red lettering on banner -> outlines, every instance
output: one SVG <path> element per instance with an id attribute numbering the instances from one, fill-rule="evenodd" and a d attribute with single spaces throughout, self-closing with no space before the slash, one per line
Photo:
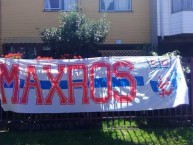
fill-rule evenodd
<path id="1" fill-rule="evenodd" d="M 159 67 L 160 66 L 160 62 L 157 60 L 151 60 L 150 63 L 151 66 L 154 67 Z"/>
<path id="2" fill-rule="evenodd" d="M 27 67 L 26 77 L 22 95 L 19 99 L 19 88 L 20 90 L 19 81 L 19 64 L 13 64 L 10 70 L 5 66 L 8 64 L 0 63 L 0 87 L 2 104 L 5 104 L 9 102 L 6 97 L 6 93 L 4 88 L 4 84 L 11 85 L 13 84 L 13 93 L 11 99 L 12 104 L 28 104 L 29 97 L 29 93 L 30 89 L 35 89 L 36 95 L 36 105 L 53 105 L 53 99 L 54 95 L 56 92 L 59 98 L 59 103 L 62 105 L 67 105 L 65 104 L 73 105 L 76 103 L 74 90 L 77 86 L 82 88 L 82 104 L 89 104 L 89 99 L 91 99 L 94 103 L 103 104 L 107 103 L 113 96 L 116 101 L 120 103 L 131 102 L 136 96 L 136 81 L 134 77 L 130 71 L 134 70 L 134 65 L 130 62 L 124 61 L 120 61 L 116 62 L 112 65 L 106 62 L 99 62 L 92 63 L 88 71 L 87 65 L 83 63 L 77 64 L 70 64 L 67 66 L 64 64 L 58 65 L 58 73 L 54 75 L 51 71 L 51 65 L 47 65 L 43 66 L 43 70 L 47 77 L 50 82 L 51 86 L 47 96 L 43 97 L 38 74 L 36 74 L 36 70 L 35 66 L 31 65 Z M 123 95 L 118 91 L 112 89 L 112 73 L 114 73 L 115 77 L 119 79 L 122 78 L 129 80 L 129 92 L 127 95 Z M 105 90 L 106 94 L 97 96 L 96 93 L 95 82 L 96 74 L 101 72 L 104 73 L 100 76 L 106 78 L 106 82 L 107 82 Z M 64 92 L 60 86 L 60 83 L 64 74 L 64 69 L 67 69 L 68 84 L 67 89 L 68 87 L 68 96 L 65 96 Z M 161 85 L 159 86 L 163 91 L 164 95 L 167 95 L 171 93 L 171 91 L 165 91 Z M 77 77 L 81 80 L 75 81 L 73 76 L 76 72 L 77 70 Z M 168 65 L 168 61 L 164 60 L 162 65 Z M 123 70 L 119 68 L 128 68 L 127 70 Z M 90 87 L 88 85 L 88 79 L 90 81 L 89 83 Z M 82 76 L 78 76 L 80 72 Z M 89 90 L 90 89 L 90 95 L 88 94 Z"/>
<path id="3" fill-rule="evenodd" d="M 134 70 L 134 67 L 132 63 L 128 62 L 125 62 L 121 61 L 119 62 L 115 62 L 117 63 L 113 64 L 113 70 L 115 74 L 115 77 L 120 78 L 127 78 L 130 83 L 130 94 L 126 95 L 119 95 L 119 92 L 114 90 L 113 93 L 114 91 L 114 97 L 117 101 L 121 103 L 126 102 L 131 102 L 136 96 L 136 81 L 134 77 L 127 71 L 119 71 L 118 68 L 121 67 L 128 67 L 130 72 L 133 68 Z"/>
<path id="4" fill-rule="evenodd" d="M 160 77 L 159 79 L 159 83 L 157 87 L 158 87 L 160 91 L 159 96 L 160 94 L 163 98 L 166 94 L 167 96 L 171 95 L 173 90 L 171 86 L 168 91 L 166 88 L 171 85 L 170 79 L 168 77 L 167 80 L 164 81 L 163 78 Z"/>
<path id="5" fill-rule="evenodd" d="M 35 66 L 29 65 L 27 68 L 27 74 L 25 83 L 22 97 L 21 98 L 21 102 L 19 103 L 23 104 L 27 104 L 28 103 L 28 99 L 29 89 L 31 88 L 35 88 L 37 97 L 36 98 L 36 103 L 37 105 L 41 105 L 43 104 L 43 100 L 41 88 L 39 84 L 38 76 L 37 75 L 35 70 Z M 30 80 L 30 76 L 34 77 L 33 78 L 33 82 L 31 81 Z"/>
<path id="6" fill-rule="evenodd" d="M 2 63 L 0 63 L 0 86 L 2 97 L 2 103 L 4 104 L 8 103 L 7 102 L 4 89 L 4 82 L 8 85 L 10 85 L 12 81 L 13 83 L 13 92 L 11 100 L 12 104 L 18 104 L 19 102 L 19 68 L 17 64 L 13 64 L 11 69 L 10 72 L 7 70 L 6 64 Z"/>
<path id="7" fill-rule="evenodd" d="M 171 67 L 170 64 L 171 66 L 170 62 L 170 59 L 165 59 L 159 60 L 161 59 L 157 59 L 153 60 L 148 60 L 148 62 L 151 68 L 161 68 L 159 69 L 163 68 L 167 68 Z"/>
<path id="8" fill-rule="evenodd" d="M 52 105 L 52 102 L 55 91 L 57 93 L 60 99 L 60 104 L 63 105 L 67 104 L 67 99 L 60 87 L 59 85 L 64 72 L 65 65 L 58 65 L 58 73 L 54 79 L 54 77 L 50 71 L 51 70 L 51 66 L 49 65 L 45 66 L 43 68 L 47 75 L 49 79 L 52 86 L 47 97 L 45 99 L 45 104 L 48 105 Z"/>
<path id="9" fill-rule="evenodd" d="M 92 98 L 93 102 L 98 103 L 106 103 L 111 99 L 112 93 L 112 87 L 111 72 L 111 66 L 106 62 L 97 62 L 93 64 L 92 63 L 90 70 L 90 90 L 91 100 Z M 107 96 L 106 96 L 102 98 L 97 97 L 95 96 L 94 81 L 95 75 L 95 71 L 97 68 L 101 68 L 104 67 L 108 70 L 106 70 L 107 80 Z"/>
<path id="10" fill-rule="evenodd" d="M 88 92 L 88 85 L 87 87 L 88 82 L 87 79 L 88 81 L 87 76 L 88 76 L 87 67 L 86 68 L 85 64 L 75 64 L 73 65 L 68 65 L 68 82 L 69 86 L 68 84 L 69 87 L 68 92 L 69 90 L 69 95 L 68 104 L 73 105 L 71 104 L 75 104 L 74 89 L 76 87 L 82 87 L 83 91 L 82 104 L 87 104 L 89 103 Z M 83 80 L 80 82 L 73 82 L 72 74 L 74 69 L 81 69 L 83 73 Z"/>
<path id="11" fill-rule="evenodd" d="M 161 61 L 161 65 L 164 67 L 169 65 L 169 59 L 166 59 Z"/>

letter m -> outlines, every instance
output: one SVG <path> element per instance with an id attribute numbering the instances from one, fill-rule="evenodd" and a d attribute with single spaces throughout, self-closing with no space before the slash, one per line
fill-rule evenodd
<path id="1" fill-rule="evenodd" d="M 2 103 L 5 104 L 7 103 L 7 99 L 6 98 L 4 84 L 8 84 L 6 85 L 9 86 L 13 83 L 13 91 L 11 100 L 13 104 L 17 104 L 19 100 L 19 66 L 16 64 L 12 64 L 12 66 L 9 72 L 8 68 L 7 70 L 6 64 L 2 63 L 0 63 L 0 92 L 2 97 L 1 100 L 2 98 Z"/>

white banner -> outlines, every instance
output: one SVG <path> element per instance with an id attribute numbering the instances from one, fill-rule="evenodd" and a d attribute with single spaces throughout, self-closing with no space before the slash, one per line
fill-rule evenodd
<path id="1" fill-rule="evenodd" d="M 1 105 L 4 110 L 22 113 L 59 113 L 82 112 L 124 111 L 134 111 L 158 109 L 172 108 L 182 104 L 189 104 L 188 94 L 188 90 L 180 62 L 179 57 L 159 57 L 105 57 L 82 59 L 56 60 L 36 60 L 14 59 L 0 59 L 0 83 Z"/>

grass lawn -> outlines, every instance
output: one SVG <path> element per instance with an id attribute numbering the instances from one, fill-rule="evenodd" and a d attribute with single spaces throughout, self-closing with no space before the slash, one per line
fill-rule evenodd
<path id="1" fill-rule="evenodd" d="M 149 128 L 148 129 L 132 128 L 115 129 L 111 128 L 92 129 L 82 130 L 70 130 L 50 131 L 52 130 L 46 131 L 23 131 L 16 132 L 12 131 L 6 132 L 0 132 L 0 145 L 152 145 L 156 144 L 161 145 L 193 145 L 193 127 L 186 127 L 180 128 Z"/>

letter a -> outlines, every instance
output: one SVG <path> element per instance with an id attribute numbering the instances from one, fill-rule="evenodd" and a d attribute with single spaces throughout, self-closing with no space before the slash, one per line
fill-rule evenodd
<path id="1" fill-rule="evenodd" d="M 35 67 L 30 65 L 29 65 L 27 69 L 27 74 L 24 87 L 23 96 L 22 94 L 21 102 L 19 103 L 23 104 L 27 104 L 28 102 L 29 89 L 31 88 L 35 88 L 36 92 L 36 103 L 37 105 L 41 105 L 43 104 L 43 100 L 41 88 L 39 84 L 39 81 L 37 75 L 35 71 Z M 32 81 L 31 82 L 30 78 L 31 74 L 34 80 Z"/>

